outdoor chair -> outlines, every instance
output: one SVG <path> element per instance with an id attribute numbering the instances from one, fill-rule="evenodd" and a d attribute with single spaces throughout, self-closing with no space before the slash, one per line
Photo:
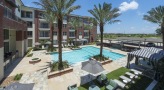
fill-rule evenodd
<path id="1" fill-rule="evenodd" d="M 68 86 L 68 90 L 78 90 L 77 85 L 78 84 L 73 84 L 75 85 Z"/>
<path id="2" fill-rule="evenodd" d="M 108 79 L 105 74 L 102 74 L 98 76 L 97 79 L 98 83 L 101 85 L 107 85 L 108 83 Z"/>
<path id="3" fill-rule="evenodd" d="M 96 85 L 92 85 L 88 87 L 90 88 L 87 90 L 100 90 L 100 88 Z"/>
<path id="4" fill-rule="evenodd" d="M 132 81 L 133 80 L 127 77 L 122 75 L 123 76 L 119 76 L 123 81 L 123 82 L 127 84 L 128 83 Z"/>
<path id="5" fill-rule="evenodd" d="M 119 87 L 123 88 L 127 85 L 125 84 L 119 80 L 115 79 L 113 81 L 117 83 Z"/>
<path id="6" fill-rule="evenodd" d="M 115 90 L 118 86 L 118 84 L 112 80 L 109 80 L 109 84 L 105 86 L 106 90 Z"/>

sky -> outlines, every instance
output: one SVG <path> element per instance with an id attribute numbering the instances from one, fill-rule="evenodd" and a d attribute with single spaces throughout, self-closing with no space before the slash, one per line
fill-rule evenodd
<path id="1" fill-rule="evenodd" d="M 152 9 L 153 8 L 160 6 L 158 5 L 164 6 L 164 1 L 162 0 L 76 0 L 75 4 L 73 5 L 80 5 L 81 7 L 81 8 L 72 12 L 72 14 L 75 14 L 85 16 L 89 16 L 94 17 L 87 11 L 94 8 L 94 5 L 98 5 L 99 3 L 101 4 L 105 2 L 107 3 L 111 3 L 113 8 L 119 8 L 121 15 L 117 18 L 116 19 L 121 21 L 122 22 L 111 24 L 106 24 L 104 27 L 104 33 L 141 33 L 146 34 L 151 33 L 155 33 L 155 31 L 159 26 L 159 25 L 149 22 L 145 20 L 143 20 L 143 15 L 146 15 L 148 11 Z M 34 1 L 36 2 L 40 0 L 23 0 L 24 5 L 32 7 L 38 7 L 37 5 L 33 4 Z M 97 29 L 97 30 L 99 34 L 99 26 Z"/>

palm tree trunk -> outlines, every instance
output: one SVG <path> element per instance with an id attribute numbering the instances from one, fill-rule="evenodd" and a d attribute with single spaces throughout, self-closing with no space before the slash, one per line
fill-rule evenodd
<path id="1" fill-rule="evenodd" d="M 91 37 L 90 33 L 90 29 L 89 32 L 89 43 L 91 42 L 90 38 L 91 39 L 90 35 Z"/>
<path id="2" fill-rule="evenodd" d="M 102 56 L 103 44 L 103 25 L 100 24 L 100 33 L 101 37 L 100 35 L 101 39 L 100 50 L 100 56 L 101 58 L 100 59 L 102 60 Z"/>
<path id="3" fill-rule="evenodd" d="M 62 27 L 63 21 L 60 19 L 58 19 L 58 43 L 59 51 L 58 49 L 59 55 L 59 59 L 58 57 L 59 61 L 58 69 L 61 70 L 63 69 L 62 56 Z"/>
<path id="4" fill-rule="evenodd" d="M 162 36 L 163 44 L 162 42 L 163 46 L 163 51 L 164 49 L 164 26 L 162 24 L 161 26 Z"/>
<path id="5" fill-rule="evenodd" d="M 52 53 L 53 51 L 53 33 L 54 27 L 53 23 L 51 23 L 50 28 L 50 32 L 51 36 L 50 34 L 51 42 L 51 46 L 50 44 L 51 50 Z"/>
<path id="6" fill-rule="evenodd" d="M 75 46 L 77 46 L 77 30 L 75 30 L 75 37 L 76 39 Z"/>

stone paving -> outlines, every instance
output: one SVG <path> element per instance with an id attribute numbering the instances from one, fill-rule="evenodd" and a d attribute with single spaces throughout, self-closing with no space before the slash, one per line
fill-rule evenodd
<path id="1" fill-rule="evenodd" d="M 88 76 L 89 73 L 82 70 L 81 69 L 81 64 L 77 64 L 73 66 L 73 72 L 64 75 L 49 79 L 47 79 L 47 73 L 41 73 L 42 69 L 45 68 L 48 63 L 46 62 L 51 62 L 51 56 L 45 54 L 46 51 L 42 50 L 44 51 L 34 51 L 33 53 L 33 57 L 25 57 L 21 60 L 20 61 L 18 65 L 17 64 L 11 72 L 10 70 L 9 76 L 11 76 L 15 75 L 19 73 L 23 73 L 24 74 L 20 81 L 22 83 L 35 83 L 34 88 L 33 90 L 67 90 L 67 87 L 70 85 L 77 84 L 79 86 L 81 84 L 88 82 L 90 80 L 91 80 Z M 116 60 L 111 63 L 107 64 L 103 66 L 105 70 L 103 73 L 108 73 L 121 67 L 125 67 L 127 62 L 127 57 L 125 57 L 118 60 Z M 29 60 L 31 60 L 33 58 L 39 58 L 37 57 L 41 58 L 41 62 L 40 62 L 36 64 L 29 64 Z M 111 51 L 126 55 L 128 53 L 115 49 L 109 49 L 111 48 L 103 47 L 110 50 L 112 50 Z M 94 47 L 98 47 L 100 46 L 96 46 Z"/>

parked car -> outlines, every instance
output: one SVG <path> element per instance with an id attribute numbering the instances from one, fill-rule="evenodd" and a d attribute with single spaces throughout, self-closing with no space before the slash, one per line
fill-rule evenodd
<path id="1" fill-rule="evenodd" d="M 150 42 L 146 44 L 146 47 L 155 47 L 155 44 L 151 42 Z"/>

